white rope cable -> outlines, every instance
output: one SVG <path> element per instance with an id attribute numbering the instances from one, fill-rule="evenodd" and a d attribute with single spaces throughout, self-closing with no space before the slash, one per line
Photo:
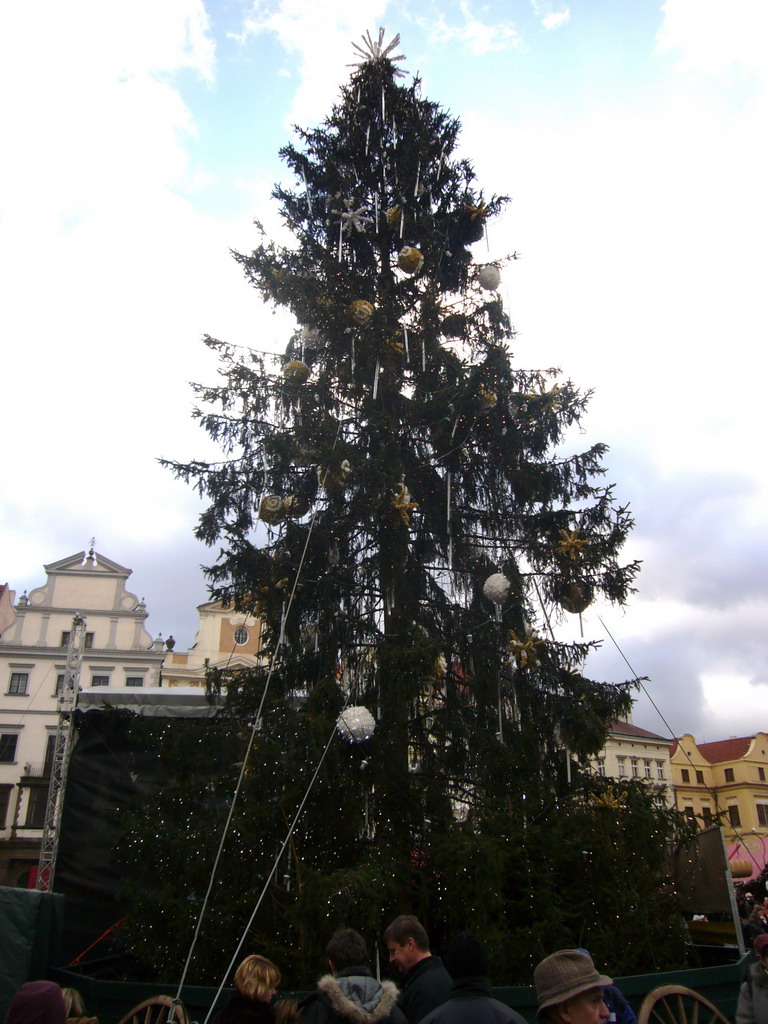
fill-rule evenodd
<path id="1" fill-rule="evenodd" d="M 312 533 L 319 510 L 316 508 L 311 518 L 305 542 L 294 579 L 288 602 L 281 617 L 280 633 L 270 663 L 262 694 L 254 721 L 252 725 L 248 743 L 215 857 L 208 884 L 174 1000 L 174 1004 L 180 1001 L 181 992 L 184 986 L 208 904 L 237 801 L 239 797 L 256 734 L 259 730 L 263 709 L 274 672 L 276 661 L 284 640 L 284 628 L 291 608 L 305 560 Z M 341 426 L 339 422 L 331 451 L 335 450 Z M 330 467 L 326 467 L 323 484 L 327 477 Z"/>
<path id="2" fill-rule="evenodd" d="M 233 967 L 239 956 L 247 936 L 282 857 L 290 841 L 296 826 L 328 752 L 337 729 L 335 722 L 331 733 L 311 779 L 286 835 L 285 839 L 274 861 L 271 869 L 239 941 L 232 958 L 225 971 L 209 1010 L 202 1024 L 207 1024 Z M 350 690 L 341 713 L 346 710 L 351 694 Z"/>

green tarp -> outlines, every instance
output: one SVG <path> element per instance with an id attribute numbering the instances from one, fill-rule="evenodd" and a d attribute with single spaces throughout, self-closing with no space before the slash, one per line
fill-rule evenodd
<path id="1" fill-rule="evenodd" d="M 0 999 L 0 1020 L 4 1020 L 8 1006 L 16 990 L 27 981 L 46 979 L 51 967 L 60 964 L 64 900 L 62 895 L 9 887 L 0 887 Z"/>

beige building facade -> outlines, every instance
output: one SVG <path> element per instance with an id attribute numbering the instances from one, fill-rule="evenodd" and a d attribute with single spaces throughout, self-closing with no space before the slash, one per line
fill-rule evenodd
<path id="1" fill-rule="evenodd" d="M 740 842 L 745 836 L 753 837 L 752 845 L 763 847 L 768 839 L 768 734 L 759 732 L 752 736 L 698 744 L 692 735 L 686 734 L 673 744 L 671 756 L 676 805 L 679 810 L 698 821 L 701 827 L 714 823 L 715 816 L 719 814 L 728 844 Z"/>
<path id="2" fill-rule="evenodd" d="M 193 646 L 187 652 L 168 651 L 163 668 L 163 685 L 170 687 L 191 686 L 204 687 L 208 668 L 240 668 L 251 667 L 259 662 L 262 645 L 261 622 L 248 613 L 236 612 L 217 601 L 198 605 L 199 626 Z"/>
<path id="3" fill-rule="evenodd" d="M 672 773 L 670 759 L 670 747 L 672 740 L 636 726 L 629 721 L 613 720 L 604 749 L 592 762 L 593 768 L 599 775 L 615 779 L 630 778 L 641 778 L 656 791 L 659 799 L 667 806 L 675 806 L 672 790 Z"/>
<path id="4" fill-rule="evenodd" d="M 121 689 L 135 692 L 160 686 L 161 670 L 166 651 L 162 640 L 153 640 L 145 625 L 148 614 L 144 602 L 125 588 L 132 571 L 93 550 L 81 552 L 45 566 L 46 582 L 19 599 L 0 636 L 0 884 L 23 885 L 37 863 L 47 802 L 53 746 L 58 722 L 57 696 L 64 682 L 69 637 L 75 612 L 85 618 L 85 645 L 80 676 L 80 689 L 95 694 Z"/>

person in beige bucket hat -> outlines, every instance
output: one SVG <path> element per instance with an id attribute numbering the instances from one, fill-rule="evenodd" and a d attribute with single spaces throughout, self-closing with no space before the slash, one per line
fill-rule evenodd
<path id="1" fill-rule="evenodd" d="M 538 964 L 534 971 L 534 981 L 538 1003 L 537 1020 L 543 1024 L 548 1021 L 558 1024 L 600 1024 L 608 1019 L 610 1012 L 603 999 L 603 988 L 612 985 L 612 979 L 598 972 L 590 956 L 579 950 L 567 949 L 553 953 Z"/>

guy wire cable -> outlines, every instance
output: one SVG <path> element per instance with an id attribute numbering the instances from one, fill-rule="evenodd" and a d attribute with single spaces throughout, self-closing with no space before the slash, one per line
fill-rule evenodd
<path id="1" fill-rule="evenodd" d="M 289 843 L 302 812 L 313 787 L 337 730 L 337 725 L 334 723 L 331 733 L 311 779 L 289 828 L 284 841 L 274 860 L 272 867 L 235 950 L 232 958 L 223 976 L 203 1024 L 207 1024 L 233 967 L 239 956 L 247 936 L 282 857 Z M 351 697 L 351 689 L 348 694 L 340 715 L 344 713 Z"/>
<path id="2" fill-rule="evenodd" d="M 290 612 L 304 563 L 315 522 L 319 509 L 316 508 L 311 518 L 306 539 L 287 604 L 281 617 L 281 626 L 277 642 L 270 663 L 258 709 L 251 728 L 249 739 L 214 861 L 206 890 L 178 987 L 173 1001 L 174 1005 L 180 1002 L 180 998 L 205 915 L 226 839 L 228 834 L 237 801 L 241 790 L 253 744 L 261 723 L 261 716 L 275 667 L 276 660 L 284 641 L 285 625 Z M 339 422 L 331 451 L 335 449 L 341 426 Z M 173 1017 L 173 1005 L 169 1009 L 169 1024 Z M 324 480 L 330 470 L 326 466 Z"/>

